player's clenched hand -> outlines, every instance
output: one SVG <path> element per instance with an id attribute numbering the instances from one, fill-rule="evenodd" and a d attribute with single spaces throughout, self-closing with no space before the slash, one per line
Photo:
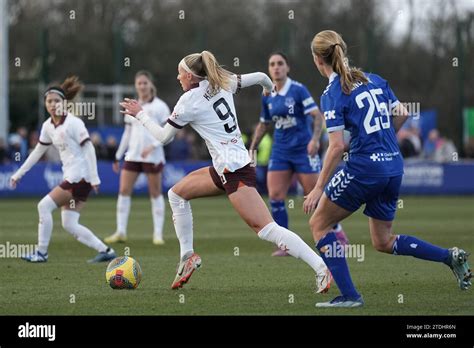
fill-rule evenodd
<path id="1" fill-rule="evenodd" d="M 251 160 L 251 164 L 254 166 L 256 166 L 257 162 L 257 157 L 255 149 L 251 148 L 249 148 L 249 156 Z"/>
<path id="2" fill-rule="evenodd" d="M 303 204 L 303 208 L 305 213 L 308 214 L 312 213 L 315 210 L 318 203 L 322 195 L 323 191 L 320 189 L 315 187 L 308 195 L 304 197 L 305 199 L 304 203 Z"/>
<path id="3" fill-rule="evenodd" d="M 119 173 L 120 167 L 120 165 L 119 160 L 118 162 L 117 160 L 113 162 L 112 167 L 112 168 L 115 173 Z"/>
<path id="4" fill-rule="evenodd" d="M 151 145 L 147 147 L 142 151 L 141 156 L 142 158 L 146 158 L 147 157 L 154 151 L 155 147 L 152 145 Z"/>
<path id="5" fill-rule="evenodd" d="M 313 139 L 308 143 L 307 147 L 308 155 L 313 156 L 315 156 L 318 152 L 320 145 L 319 140 L 315 140 Z"/>
<path id="6" fill-rule="evenodd" d="M 143 110 L 141 106 L 138 102 L 138 101 L 134 99 L 124 98 L 124 101 L 119 104 L 125 109 L 119 111 L 123 114 L 127 114 L 134 117 L 141 111 Z"/>
<path id="7" fill-rule="evenodd" d="M 99 185 L 92 185 L 92 187 L 95 193 L 98 194 L 99 192 Z"/>
<path id="8" fill-rule="evenodd" d="M 269 96 L 273 93 L 276 93 L 276 85 L 273 85 L 273 86 L 272 90 L 267 90 L 269 89 L 264 88 L 262 93 L 264 97 L 265 96 Z"/>
<path id="9" fill-rule="evenodd" d="M 19 181 L 13 178 L 10 178 L 10 186 L 12 189 L 16 189 L 18 182 Z"/>

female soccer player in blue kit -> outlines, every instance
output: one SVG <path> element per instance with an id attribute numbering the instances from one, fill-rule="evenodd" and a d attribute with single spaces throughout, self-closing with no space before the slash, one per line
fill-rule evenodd
<path id="1" fill-rule="evenodd" d="M 312 41 L 311 48 L 315 64 L 321 74 L 330 80 L 321 98 L 321 108 L 325 116 L 329 138 L 329 145 L 323 167 L 316 185 L 304 202 L 304 209 L 307 214 L 316 209 L 310 220 L 310 225 L 317 248 L 333 276 L 342 294 L 329 302 L 317 303 L 315 307 L 356 307 L 364 305 L 363 299 L 353 285 L 345 257 L 341 257 L 327 251 L 338 246 L 339 241 L 330 230 L 335 223 L 346 218 L 365 204 L 364 214 L 369 217 L 369 228 L 373 246 L 379 251 L 396 255 L 410 255 L 417 258 L 443 263 L 450 267 L 457 279 L 458 284 L 463 291 L 471 286 L 472 274 L 467 261 L 468 253 L 456 247 L 446 249 L 428 243 L 413 236 L 392 234 L 392 227 L 403 174 L 403 161 L 396 138 L 396 133 L 407 119 L 408 113 L 406 109 L 398 100 L 386 81 L 377 75 L 364 73 L 357 69 L 348 67 L 346 55 L 346 45 L 339 33 L 327 30 L 317 34 Z M 343 132 L 344 128 L 351 133 L 349 158 L 344 167 L 333 175 L 344 149 Z"/>
<path id="2" fill-rule="evenodd" d="M 285 201 L 294 173 L 302 186 L 305 195 L 309 193 L 315 185 L 321 168 L 318 152 L 323 120 L 319 109 L 307 88 L 302 84 L 292 79 L 288 76 L 290 68 L 287 56 L 281 52 L 276 52 L 269 55 L 268 66 L 269 74 L 274 84 L 274 90 L 270 96 L 262 96 L 262 109 L 259 123 L 256 128 L 249 150 L 252 155 L 257 148 L 262 138 L 269 129 L 273 121 L 275 126 L 274 139 L 271 155 L 268 167 L 267 182 L 272 215 L 276 223 L 283 227 L 288 228 L 289 224 Z M 346 236 L 338 223 L 334 227 L 336 234 L 343 242 L 347 242 Z M 278 249 L 271 255 L 276 256 L 288 256 L 285 250 Z"/>

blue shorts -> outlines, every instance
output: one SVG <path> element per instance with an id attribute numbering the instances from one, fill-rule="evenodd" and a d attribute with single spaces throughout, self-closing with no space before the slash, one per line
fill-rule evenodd
<path id="1" fill-rule="evenodd" d="M 319 155 L 309 156 L 306 151 L 300 154 L 296 154 L 288 155 L 284 156 L 280 154 L 274 153 L 270 156 L 268 167 L 268 171 L 277 171 L 290 170 L 296 173 L 319 173 L 321 170 L 321 163 Z"/>
<path id="2" fill-rule="evenodd" d="M 359 209 L 362 204 L 366 204 L 364 214 L 368 216 L 379 220 L 390 221 L 394 220 L 401 183 L 403 175 L 388 177 L 361 177 L 351 174 L 344 168 L 335 173 L 328 184 L 326 185 L 325 192 L 326 196 L 334 203 L 347 210 L 353 212 Z"/>

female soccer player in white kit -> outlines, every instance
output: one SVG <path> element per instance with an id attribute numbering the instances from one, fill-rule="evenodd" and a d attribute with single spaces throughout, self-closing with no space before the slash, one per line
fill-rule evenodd
<path id="1" fill-rule="evenodd" d="M 42 126 L 38 144 L 24 163 L 11 178 L 10 183 L 14 189 L 19 181 L 45 153 L 49 145 L 54 145 L 60 153 L 64 181 L 41 200 L 38 205 L 39 220 L 38 229 L 38 247 L 35 253 L 23 257 L 26 261 L 38 263 L 48 261 L 48 249 L 53 227 L 52 211 L 59 207 L 63 208 L 61 214 L 63 228 L 70 233 L 79 241 L 89 247 L 98 251 L 98 256 L 88 261 L 93 263 L 108 261 L 116 257 L 114 250 L 107 246 L 86 227 L 79 223 L 80 213 L 92 188 L 97 192 L 100 182 L 97 170 L 96 154 L 83 121 L 65 110 L 64 105 L 66 101 L 72 100 L 83 87 L 77 77 L 73 76 L 66 79 L 61 86 L 50 87 L 44 94 L 46 108 L 51 117 L 46 120 Z"/>
<path id="2" fill-rule="evenodd" d="M 189 55 L 182 59 L 178 66 L 178 78 L 184 91 L 166 125 L 161 127 L 149 117 L 137 101 L 128 99 L 120 104 L 124 109 L 122 113 L 134 116 L 153 134 L 155 138 L 165 144 L 169 143 L 177 132 L 187 124 L 197 131 L 205 141 L 212 158 L 213 166 L 198 169 L 186 176 L 168 191 L 168 197 L 173 214 L 173 221 L 180 244 L 180 252 L 181 258 L 176 277 L 172 285 L 173 290 L 182 287 L 189 279 L 195 270 L 201 266 L 201 259 L 193 250 L 193 218 L 189 200 L 201 197 L 219 195 L 226 192 L 231 203 L 247 224 L 258 234 L 259 238 L 275 243 L 279 248 L 287 250 L 289 254 L 306 262 L 316 273 L 317 293 L 326 292 L 330 287 L 331 276 L 322 260 L 299 236 L 275 223 L 265 203 L 256 189 L 256 177 L 255 168 L 251 166 L 251 160 L 242 140 L 242 136 L 237 121 L 233 98 L 233 93 L 237 93 L 241 88 L 259 84 L 264 87 L 264 93 L 269 94 L 272 88 L 272 82 L 266 74 L 260 72 L 243 75 L 235 75 L 222 68 L 210 52 L 204 52 Z"/>
<path id="3" fill-rule="evenodd" d="M 126 150 L 125 162 L 120 175 L 120 186 L 116 214 L 117 228 L 115 233 L 105 239 L 105 243 L 125 242 L 127 238 L 127 227 L 131 203 L 131 197 L 134 185 L 140 173 L 144 172 L 147 177 L 151 204 L 154 229 L 153 234 L 153 244 L 158 245 L 164 244 L 163 235 L 163 230 L 165 211 L 165 204 L 161 189 L 162 172 L 165 160 L 163 145 L 148 132 L 139 121 L 130 116 L 125 116 L 125 129 L 118 149 L 116 153 L 116 160 L 113 165 L 114 171 L 119 172 L 119 162 L 122 158 Z M 135 87 L 139 101 L 145 111 L 160 125 L 164 125 L 171 112 L 166 103 L 156 96 L 156 88 L 153 83 L 152 75 L 148 71 L 141 70 L 135 74 Z"/>

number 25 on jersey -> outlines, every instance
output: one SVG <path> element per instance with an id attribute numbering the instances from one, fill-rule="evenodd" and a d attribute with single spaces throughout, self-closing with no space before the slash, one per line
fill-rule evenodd
<path id="1" fill-rule="evenodd" d="M 386 129 L 390 128 L 390 115 L 387 106 L 386 102 L 379 102 L 376 96 L 384 93 L 380 87 L 376 89 L 370 89 L 369 91 L 365 91 L 361 93 L 356 96 L 355 100 L 360 110 L 366 107 L 365 100 L 368 104 L 368 109 L 363 122 L 366 133 L 369 134 L 379 131 L 382 129 Z M 374 117 L 375 110 L 377 112 Z"/>

